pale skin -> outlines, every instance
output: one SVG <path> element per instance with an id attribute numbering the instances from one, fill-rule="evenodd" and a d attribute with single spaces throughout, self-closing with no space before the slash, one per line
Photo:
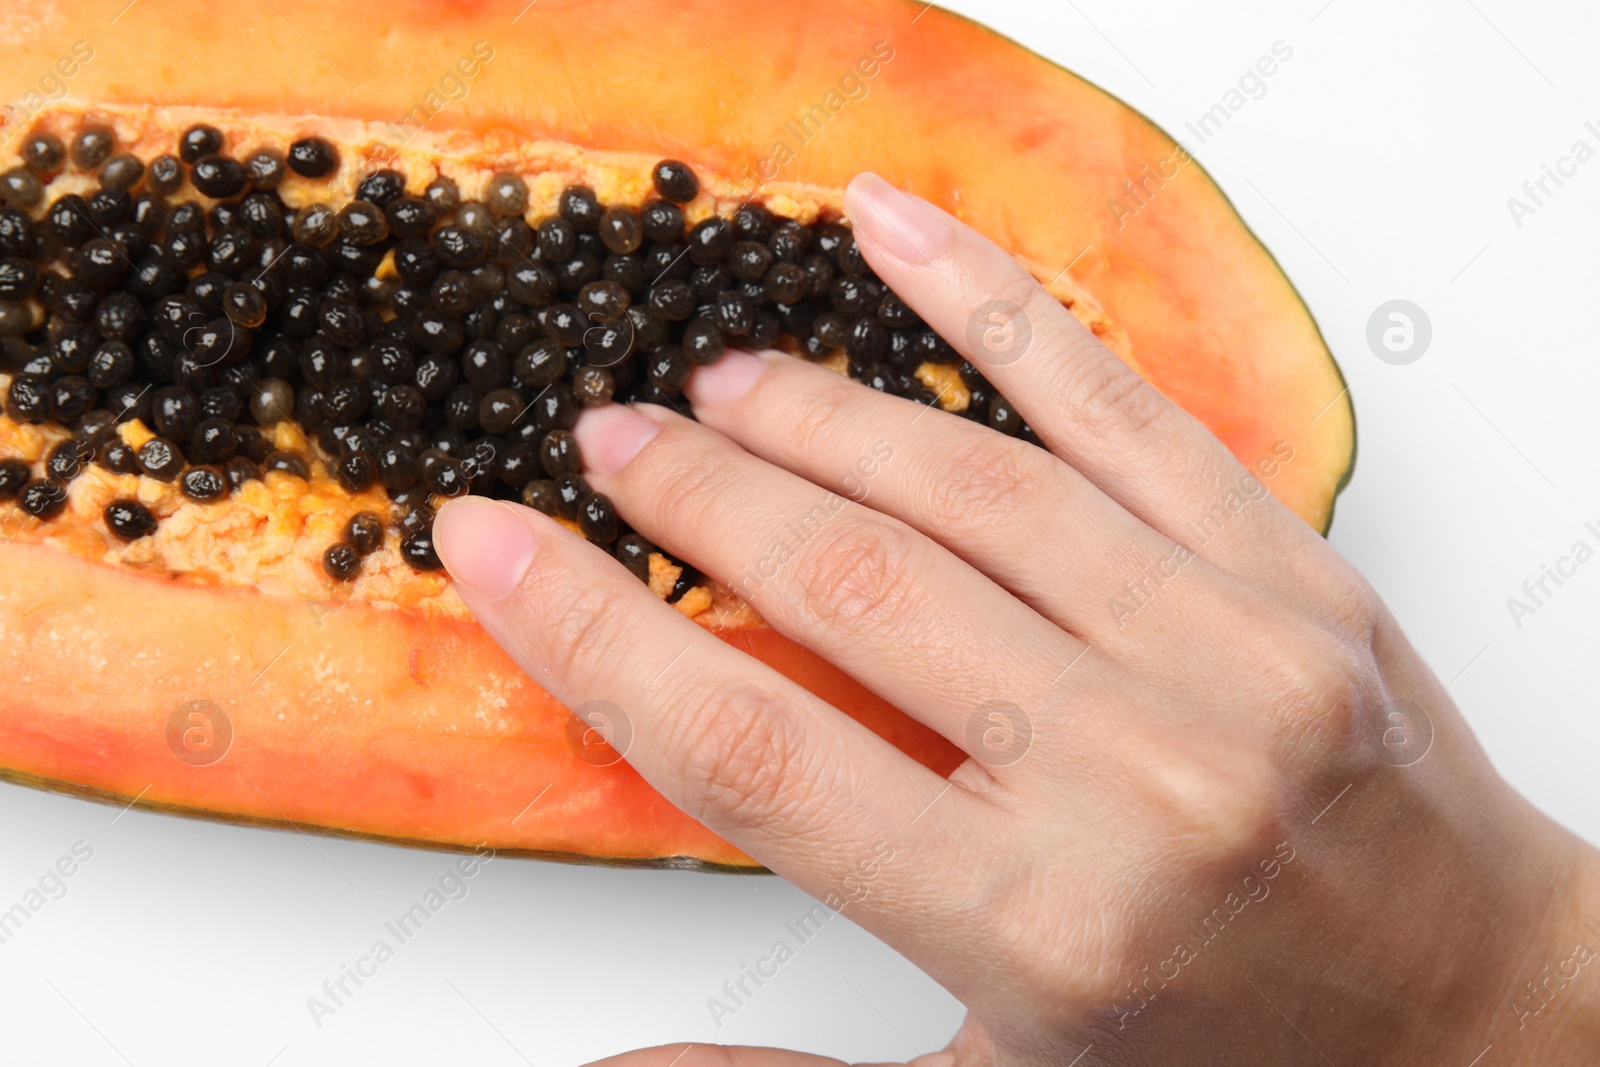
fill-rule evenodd
<path id="1" fill-rule="evenodd" d="M 665 604 L 607 555 L 539 512 L 477 498 L 450 503 L 436 520 L 437 547 L 471 609 L 519 664 L 568 706 L 602 698 L 626 710 L 635 732 L 627 759 L 669 799 L 820 900 L 874 872 L 847 914 L 918 964 L 969 1008 L 952 1045 L 920 1061 L 945 1067 L 1005 1065 L 1592 1065 L 1600 1051 L 1600 854 L 1533 808 L 1498 777 L 1444 690 L 1363 577 L 1298 516 L 1259 491 L 1201 544 L 1185 523 L 1258 478 L 1203 427 L 1139 378 L 1000 249 L 940 210 L 865 174 L 850 185 L 845 203 L 862 251 L 879 276 L 1014 401 L 1048 451 L 776 353 L 735 353 L 695 373 L 686 391 L 699 425 L 663 408 L 609 406 L 584 413 L 577 430 L 591 481 L 642 534 L 740 592 L 766 620 L 964 749 L 970 757 L 946 780 Z M 838 1062 L 788 1051 L 678 1045 L 608 1058 L 621 1067 L 814 1067 Z M 1021 306 L 1033 335 L 1021 358 L 996 360 L 968 345 L 972 312 L 996 298 Z M 1177 558 L 1130 615 L 1124 585 Z"/>

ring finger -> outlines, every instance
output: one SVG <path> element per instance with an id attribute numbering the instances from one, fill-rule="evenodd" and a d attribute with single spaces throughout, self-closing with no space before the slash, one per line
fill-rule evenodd
<path id="1" fill-rule="evenodd" d="M 740 595 L 777 629 L 830 659 L 871 689 L 961 746 L 968 747 L 967 731 L 974 714 L 997 701 L 1031 704 L 1085 647 L 947 550 L 905 525 L 757 459 L 717 433 L 662 408 L 609 406 L 584 413 L 576 427 L 592 484 L 612 497 L 632 524 L 653 541 L 667 546 Z"/>

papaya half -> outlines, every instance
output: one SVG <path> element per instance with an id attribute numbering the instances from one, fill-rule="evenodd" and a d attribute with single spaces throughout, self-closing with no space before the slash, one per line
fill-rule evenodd
<path id="1" fill-rule="evenodd" d="M 1289 451 L 1269 489 L 1313 526 L 1325 529 L 1354 455 L 1353 415 L 1339 371 L 1298 295 L 1197 162 L 1174 140 L 1110 95 L 977 24 L 908 0 L 724 6 L 704 0 L 391 0 L 379 15 L 351 0 L 293 0 L 225 13 L 199 0 L 19 0 L 7 10 L 0 65 L 0 389 L 0 770 L 14 780 L 147 807 L 441 847 L 490 848 L 602 862 L 742 868 L 754 861 L 667 804 L 623 760 L 628 723 L 615 709 L 565 709 L 521 673 L 471 619 L 431 550 L 430 516 L 442 499 L 468 491 L 527 501 L 579 530 L 685 613 L 859 719 L 941 774 L 960 762 L 958 750 L 765 624 L 731 590 L 633 532 L 584 481 L 570 425 L 582 406 L 618 399 L 676 403 L 686 374 L 730 345 L 776 345 L 884 389 L 1037 441 L 1007 400 L 872 275 L 841 216 L 843 185 L 866 168 L 945 207 L 1013 252 L 1096 334 L 1250 464 Z"/>

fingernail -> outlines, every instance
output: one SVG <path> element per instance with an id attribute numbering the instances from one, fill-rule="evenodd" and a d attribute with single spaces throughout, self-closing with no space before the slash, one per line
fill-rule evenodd
<path id="1" fill-rule="evenodd" d="M 766 370 L 766 362 L 757 356 L 741 351 L 729 350 L 713 365 L 696 368 L 685 389 L 695 407 L 725 408 L 731 406 L 747 394 L 757 380 Z"/>
<path id="2" fill-rule="evenodd" d="M 482 498 L 468 497 L 449 502 L 436 516 L 433 527 L 434 548 L 454 580 L 484 598 L 502 599 L 518 586 L 536 551 L 536 535 L 525 520 L 510 505 Z"/>
<path id="3" fill-rule="evenodd" d="M 607 474 L 614 473 L 631 460 L 660 430 L 659 424 L 624 405 L 608 404 L 601 407 L 583 410 L 574 429 L 585 464 L 588 468 Z"/>
<path id="4" fill-rule="evenodd" d="M 951 232 L 946 220 L 925 201 L 895 188 L 882 178 L 870 172 L 863 172 L 855 177 L 846 189 L 845 210 L 856 231 L 895 256 L 909 263 L 926 262 L 938 256 L 949 242 Z"/>

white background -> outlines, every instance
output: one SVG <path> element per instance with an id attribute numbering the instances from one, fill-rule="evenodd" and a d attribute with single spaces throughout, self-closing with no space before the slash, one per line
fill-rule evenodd
<path id="1" fill-rule="evenodd" d="M 1599 840 L 1600 559 L 1590 563 L 1518 629 L 1505 602 L 1600 519 L 1599 365 L 1595 349 L 1600 160 L 1593 161 L 1518 229 L 1505 200 L 1567 149 L 1600 114 L 1600 14 L 1591 3 L 1493 0 L 1309 0 L 1198 5 L 1171 0 L 955 4 L 1107 88 L 1189 143 L 1303 292 L 1351 381 L 1361 449 L 1354 483 L 1341 499 L 1332 538 L 1371 578 L 1454 694 L 1507 778 L 1567 824 Z M 0 953 L 0 1062 L 98 1065 L 383 1063 L 570 1064 L 641 1045 L 687 1040 L 768 1043 L 856 1059 L 903 1059 L 941 1047 L 961 1020 L 959 1005 L 906 961 L 839 917 L 718 1031 L 705 1000 L 768 948 L 810 901 L 774 878 L 599 870 L 501 859 L 490 865 L 337 1014 L 314 1027 L 305 1002 L 445 872 L 450 856 L 128 812 L 3 785 L 0 790 L 0 908 L 17 899 L 80 838 L 95 856 Z M 1417 302 L 1433 322 L 1432 348 L 1409 367 L 1380 363 L 1364 341 L 1368 315 L 1394 297 Z M 1211 142 L 1197 146 L 1184 129 L 1280 39 L 1295 51 L 1268 84 Z"/>

